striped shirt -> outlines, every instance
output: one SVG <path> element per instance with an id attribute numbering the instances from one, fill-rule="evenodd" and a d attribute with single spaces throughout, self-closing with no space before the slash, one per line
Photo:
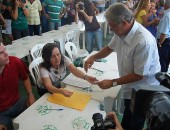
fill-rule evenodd
<path id="1" fill-rule="evenodd" d="M 61 12 L 64 7 L 65 9 L 65 6 L 62 0 L 44 0 L 44 2 L 42 4 L 44 7 L 47 6 L 47 13 L 48 13 L 50 17 L 50 21 L 53 22 L 59 22 L 62 20 L 58 17 L 60 16 L 60 12 Z"/>

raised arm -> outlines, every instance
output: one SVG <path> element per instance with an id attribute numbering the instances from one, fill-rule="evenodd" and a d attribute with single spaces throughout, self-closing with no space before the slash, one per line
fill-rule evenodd
<path id="1" fill-rule="evenodd" d="M 19 1 L 17 0 L 15 0 L 14 7 L 12 8 L 11 15 L 14 20 L 16 20 L 18 17 L 18 13 Z"/>
<path id="2" fill-rule="evenodd" d="M 15 0 L 15 4 L 11 12 L 11 15 L 14 20 L 16 20 L 18 17 L 18 7 L 20 6 L 23 10 L 25 16 L 28 17 L 29 13 L 29 11 L 26 7 L 26 4 L 28 3 L 22 3 L 22 1 L 20 0 Z"/>
<path id="3" fill-rule="evenodd" d="M 81 11 L 78 5 L 78 4 L 75 5 L 76 10 L 75 19 L 75 23 L 78 23 L 79 22 L 79 18 L 78 13 L 81 13 L 88 22 L 91 23 L 93 19 L 93 16 L 91 16 L 87 15 L 87 14 L 84 10 L 83 8 Z"/>
<path id="4" fill-rule="evenodd" d="M 97 53 L 89 57 L 86 61 L 84 67 L 85 71 L 87 72 L 89 68 L 93 65 L 94 61 L 98 59 L 104 58 L 110 54 L 110 52 L 111 54 L 113 50 L 111 49 L 107 46 L 104 47 L 104 48 Z"/>
<path id="5" fill-rule="evenodd" d="M 27 7 L 26 8 L 27 4 L 27 0 L 26 1 L 26 3 L 24 3 L 20 0 L 21 6 L 21 7 L 23 10 L 25 16 L 28 17 L 29 15 L 29 11 Z"/>
<path id="6" fill-rule="evenodd" d="M 78 69 L 72 64 L 71 63 L 68 67 L 69 71 L 77 77 L 81 78 L 82 79 L 87 80 L 89 83 L 94 84 L 96 80 L 97 81 L 98 80 L 94 77 L 90 76 L 86 74 L 82 71 Z"/>

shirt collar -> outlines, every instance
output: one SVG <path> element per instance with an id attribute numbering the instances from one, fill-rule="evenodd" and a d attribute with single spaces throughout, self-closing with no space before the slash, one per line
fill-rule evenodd
<path id="1" fill-rule="evenodd" d="M 130 45 L 132 41 L 133 37 L 135 34 L 138 27 L 138 24 L 135 20 L 133 26 L 127 35 L 125 36 L 124 41 L 128 44 Z"/>
<path id="2" fill-rule="evenodd" d="M 164 10 L 164 13 L 166 13 L 170 11 L 170 8 L 166 10 Z"/>

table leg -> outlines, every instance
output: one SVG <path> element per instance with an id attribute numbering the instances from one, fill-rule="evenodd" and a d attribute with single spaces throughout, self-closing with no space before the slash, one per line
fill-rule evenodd
<path id="1" fill-rule="evenodd" d="M 106 38 L 107 34 L 107 20 L 104 24 L 104 38 Z"/>
<path id="2" fill-rule="evenodd" d="M 85 32 L 84 30 L 82 39 L 83 41 L 83 49 L 87 49 L 85 47 Z"/>

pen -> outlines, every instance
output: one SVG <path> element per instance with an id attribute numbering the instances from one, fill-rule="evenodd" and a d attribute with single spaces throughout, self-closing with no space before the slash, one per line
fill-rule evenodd
<path id="1" fill-rule="evenodd" d="M 54 110 L 61 111 L 65 109 L 45 109 L 48 110 Z"/>

